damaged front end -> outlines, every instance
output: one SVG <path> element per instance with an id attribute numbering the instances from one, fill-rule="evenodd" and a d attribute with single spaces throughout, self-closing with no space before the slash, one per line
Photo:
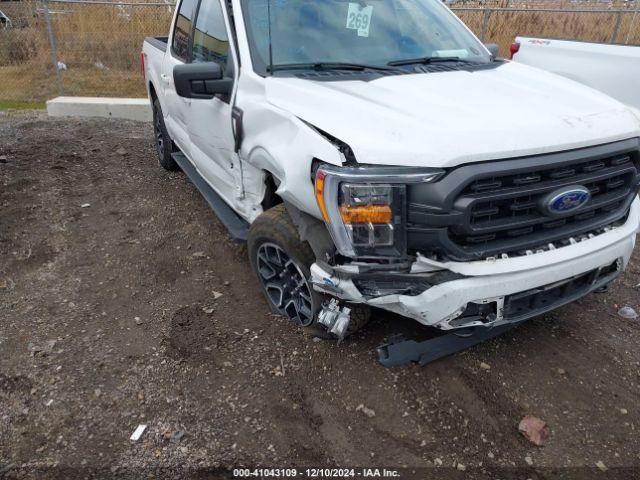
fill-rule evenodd
<path id="1" fill-rule="evenodd" d="M 339 343 L 346 337 L 350 322 L 350 315 L 351 309 L 347 307 L 340 307 L 337 299 L 333 298 L 325 303 L 318 316 L 318 322 L 326 327 L 328 332 L 329 332 L 337 337 Z"/>
<path id="2" fill-rule="evenodd" d="M 549 311 L 579 298 L 608 284 L 621 273 L 628 258 L 625 250 L 628 246 L 622 245 L 591 260 L 578 260 L 557 265 L 521 271 L 503 275 L 465 276 L 448 270 L 417 274 L 370 273 L 362 274 L 354 272 L 354 265 L 331 268 L 316 262 L 311 269 L 311 283 L 316 290 L 351 303 L 362 303 L 387 310 L 414 319 L 423 324 L 445 331 L 482 327 L 489 328 L 522 321 Z M 595 264 L 583 272 L 584 261 Z"/>
<path id="3" fill-rule="evenodd" d="M 535 274 L 532 281 L 513 277 L 513 287 L 508 287 L 510 282 L 487 278 L 470 278 L 448 271 L 409 275 L 410 279 L 403 275 L 371 273 L 360 276 L 353 272 L 337 274 L 339 267 L 334 268 L 331 275 L 317 263 L 312 266 L 311 278 L 314 289 L 334 297 L 330 304 L 333 312 L 332 323 L 321 321 L 333 331 L 337 317 L 341 312 L 335 297 L 348 302 L 361 302 L 413 318 L 424 324 L 441 329 L 443 334 L 422 342 L 395 335 L 376 349 L 379 362 L 388 367 L 413 362 L 423 365 L 470 347 L 501 334 L 527 320 L 574 301 L 591 292 L 601 290 L 620 274 L 627 259 L 620 257 L 611 262 L 561 280 L 525 289 L 524 285 L 544 281 Z M 487 283 L 489 288 L 502 295 L 490 298 L 476 299 L 486 291 L 479 283 Z M 343 311 L 347 316 L 341 319 L 345 332 L 348 327 L 348 311 Z M 554 269 L 549 278 L 561 275 L 560 270 Z M 622 250 L 608 252 L 608 255 L 624 254 Z M 327 313 L 325 308 L 319 316 L 323 320 Z M 578 267 L 565 265 L 570 271 Z M 453 313 L 445 314 L 453 308 Z"/>
<path id="4" fill-rule="evenodd" d="M 318 259 L 310 268 L 312 288 L 346 303 L 359 303 L 388 310 L 446 332 L 477 331 L 467 337 L 485 338 L 490 330 L 512 326 L 577 299 L 608 284 L 625 268 L 633 249 L 640 218 L 640 200 L 636 197 L 640 180 L 640 155 L 637 142 L 623 142 L 564 154 L 468 165 L 445 172 L 434 169 L 354 166 L 340 167 L 317 164 L 314 172 L 316 200 L 324 222 L 290 207 L 290 212 L 302 235 L 311 245 Z M 549 201 L 575 190 L 575 175 L 579 173 L 592 198 L 575 210 L 559 213 L 549 210 Z"/>

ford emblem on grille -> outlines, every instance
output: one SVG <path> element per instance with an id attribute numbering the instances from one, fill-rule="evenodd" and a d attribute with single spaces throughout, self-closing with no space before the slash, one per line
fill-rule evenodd
<path id="1" fill-rule="evenodd" d="M 585 186 L 575 185 L 577 186 L 564 187 L 554 191 L 542 198 L 541 204 L 541 208 L 547 215 L 556 216 L 566 214 L 578 209 L 588 202 L 591 197 L 590 191 Z"/>

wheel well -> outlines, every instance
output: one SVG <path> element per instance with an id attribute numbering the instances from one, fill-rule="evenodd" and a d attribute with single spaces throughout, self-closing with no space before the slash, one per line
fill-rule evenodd
<path id="1" fill-rule="evenodd" d="M 152 103 L 157 97 L 157 95 L 153 83 L 149 82 L 149 89 Z"/>
<path id="2" fill-rule="evenodd" d="M 273 175 L 269 172 L 265 172 L 265 191 L 261 205 L 264 211 L 268 210 L 279 204 L 283 203 L 282 199 L 278 196 L 276 192 L 278 187 L 275 179 Z"/>

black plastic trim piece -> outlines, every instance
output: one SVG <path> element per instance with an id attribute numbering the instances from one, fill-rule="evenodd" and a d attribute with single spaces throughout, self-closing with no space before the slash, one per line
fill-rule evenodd
<path id="1" fill-rule="evenodd" d="M 423 366 L 438 359 L 448 356 L 502 334 L 511 329 L 534 317 L 541 315 L 578 299 L 607 285 L 621 273 L 619 269 L 590 284 L 587 288 L 578 290 L 563 297 L 560 301 L 549 304 L 543 308 L 530 311 L 516 318 L 511 319 L 509 323 L 493 327 L 477 327 L 471 335 L 465 336 L 453 333 L 448 333 L 435 338 L 420 342 L 412 340 L 406 340 L 398 336 L 390 338 L 388 343 L 380 345 L 376 350 L 379 362 L 386 367 L 398 366 L 416 362 Z"/>
<path id="2" fill-rule="evenodd" d="M 602 145 L 549 154 L 508 159 L 461 165 L 450 170 L 445 177 L 435 182 L 414 187 L 410 193 L 410 204 L 427 208 L 433 213 L 446 213 L 454 208 L 454 202 L 466 187 L 475 180 L 498 175 L 509 175 L 522 174 L 545 168 L 556 168 L 578 162 L 599 159 L 640 150 L 640 138 L 633 138 L 628 140 Z"/>
<path id="3" fill-rule="evenodd" d="M 632 138 L 627 140 L 601 145 L 548 154 L 462 165 L 449 170 L 445 176 L 429 184 L 409 185 L 407 189 L 408 202 L 407 231 L 409 251 L 433 252 L 457 261 L 476 260 L 503 253 L 511 254 L 590 232 L 625 219 L 634 197 L 633 190 L 640 180 L 640 138 Z M 492 225 L 470 224 L 471 207 L 478 201 L 523 196 L 582 181 L 587 183 L 608 178 L 611 174 L 626 178 L 626 193 L 624 198 L 616 199 L 614 194 L 594 200 L 581 209 L 566 216 L 571 222 L 560 228 L 553 228 L 530 235 L 492 240 L 474 245 L 459 244 L 456 239 L 466 235 L 481 235 L 501 230 Z M 630 157 L 631 163 L 614 164 L 601 172 L 586 173 L 577 177 L 546 180 L 544 184 L 534 184 L 511 187 L 499 192 L 469 192 L 469 186 L 480 180 L 488 181 L 494 177 L 517 176 L 546 171 L 615 157 L 621 155 Z M 529 219 L 509 220 L 514 225 L 505 225 L 504 230 L 518 229 L 518 221 L 526 226 L 552 222 L 553 217 L 546 219 Z M 598 208 L 603 209 L 592 218 L 580 218 L 580 214 L 592 212 Z M 620 203 L 618 208 L 606 211 L 606 204 Z"/>
<path id="4" fill-rule="evenodd" d="M 517 323 L 542 315 L 565 305 L 573 302 L 615 280 L 623 271 L 616 260 L 611 266 L 615 266 L 615 270 L 599 278 L 601 271 L 598 269 L 575 276 L 560 284 L 559 286 L 570 286 L 571 282 L 583 277 L 588 277 L 589 282 L 587 286 L 580 289 L 576 289 L 572 292 L 568 290 L 558 301 L 546 304 L 545 306 L 533 309 L 519 316 L 507 317 L 508 321 Z M 505 299 L 505 303 L 509 303 L 511 299 L 520 296 L 532 295 L 534 293 L 544 296 L 546 291 L 552 291 L 556 286 L 548 287 L 544 286 L 537 289 L 508 296 Z"/>
<path id="5" fill-rule="evenodd" d="M 358 71 L 344 70 L 311 71 L 301 72 L 293 70 L 278 72 L 275 76 L 294 77 L 304 79 L 310 79 L 316 81 L 340 81 L 349 80 L 372 81 L 383 77 L 390 76 L 433 73 L 445 73 L 459 71 L 464 71 L 470 73 L 497 68 L 506 63 L 498 59 L 487 63 L 480 63 L 462 62 L 450 64 L 414 64 L 406 66 L 399 66 L 392 70 L 387 71 L 369 70 Z"/>
<path id="6" fill-rule="evenodd" d="M 400 337 L 391 338 L 389 343 L 380 345 L 376 350 L 379 362 L 386 367 L 400 366 L 415 362 L 423 366 L 436 360 L 453 354 L 488 340 L 505 332 L 516 326 L 520 323 L 513 323 L 493 328 L 487 328 L 481 327 L 471 336 L 459 336 L 453 333 L 449 333 L 435 338 L 420 342 L 413 340 L 406 340 Z"/>
<path id="7" fill-rule="evenodd" d="M 234 136 L 234 150 L 237 154 L 242 146 L 242 142 L 244 138 L 243 110 L 236 106 L 232 106 L 232 111 L 233 132 Z"/>
<path id="8" fill-rule="evenodd" d="M 168 37 L 146 37 L 144 41 L 145 42 L 155 48 L 156 48 L 164 53 L 166 52 L 168 45 Z"/>
<path id="9" fill-rule="evenodd" d="M 222 199 L 204 179 L 183 153 L 177 152 L 172 154 L 172 157 L 200 192 L 212 209 L 216 215 L 228 230 L 233 239 L 240 242 L 244 242 L 248 239 L 249 223 L 236 214 L 234 210 Z"/>
<path id="10" fill-rule="evenodd" d="M 173 69 L 173 79 L 175 84 L 176 92 L 180 97 L 208 100 L 213 98 L 217 95 L 229 95 L 233 87 L 233 79 L 222 77 L 222 67 L 217 62 L 208 62 L 204 63 L 187 63 L 183 65 L 176 65 Z"/>
<path id="11" fill-rule="evenodd" d="M 229 95 L 233 86 L 233 79 L 229 78 L 224 78 L 221 66 L 215 62 L 206 62 L 204 63 L 191 63 L 180 65 L 176 65 L 173 70 L 174 81 L 176 92 L 180 97 L 198 99 L 212 99 L 216 95 Z"/>

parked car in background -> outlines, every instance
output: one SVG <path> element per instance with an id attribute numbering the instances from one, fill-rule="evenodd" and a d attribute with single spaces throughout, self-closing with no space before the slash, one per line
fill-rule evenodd
<path id="1" fill-rule="evenodd" d="M 541 38 L 517 37 L 511 48 L 512 59 L 516 62 L 540 68 L 571 79 L 605 93 L 618 100 L 640 110 L 640 46 L 599 43 Z"/>
<path id="2" fill-rule="evenodd" d="M 625 269 L 633 250 L 640 219 L 640 113 L 601 93 L 555 74 L 496 58 L 495 46 L 485 46 L 440 0 L 342 1 L 338 0 L 183 0 L 178 3 L 169 36 L 145 39 L 142 55 L 144 77 L 153 111 L 157 156 L 163 168 L 184 170 L 237 238 L 247 240 L 249 259 L 270 307 L 302 327 L 325 329 L 341 338 L 354 326 L 353 310 L 356 305 L 376 306 L 446 331 L 484 329 L 515 324 L 563 305 L 607 285 Z"/>

